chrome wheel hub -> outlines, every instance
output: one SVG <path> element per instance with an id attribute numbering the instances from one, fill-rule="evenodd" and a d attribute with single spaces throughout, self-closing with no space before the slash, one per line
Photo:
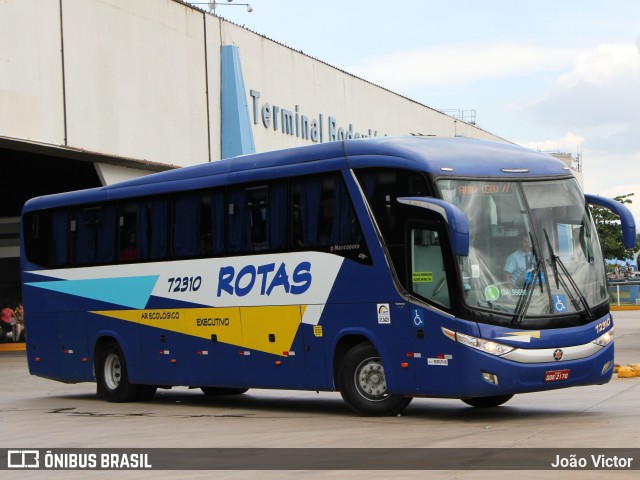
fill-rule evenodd
<path id="1" fill-rule="evenodd" d="M 355 382 L 358 392 L 365 398 L 370 401 L 380 401 L 385 399 L 387 395 L 387 391 L 386 378 L 384 373 L 384 369 L 378 358 L 370 358 L 361 363 L 356 370 L 355 378 Z"/>

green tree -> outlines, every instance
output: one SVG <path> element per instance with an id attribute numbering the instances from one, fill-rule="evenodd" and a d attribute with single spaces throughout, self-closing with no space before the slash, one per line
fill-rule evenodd
<path id="1" fill-rule="evenodd" d="M 601 244 L 604 258 L 607 259 L 615 259 L 622 260 L 634 258 L 635 252 L 633 249 L 625 249 L 623 244 L 622 233 L 620 225 L 619 217 L 611 211 L 601 207 L 591 205 L 590 207 Z M 623 204 L 631 204 L 634 193 L 624 195 L 620 195 L 613 199 Z"/>

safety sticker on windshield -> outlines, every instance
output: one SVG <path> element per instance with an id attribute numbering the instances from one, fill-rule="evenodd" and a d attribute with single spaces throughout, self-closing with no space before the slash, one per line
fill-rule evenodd
<path id="1" fill-rule="evenodd" d="M 557 295 L 553 295 L 554 311 L 557 313 L 561 313 L 566 312 L 568 308 L 566 296 L 561 294 L 555 294 Z"/>
<path id="2" fill-rule="evenodd" d="M 485 299 L 488 301 L 494 301 L 500 298 L 500 289 L 495 285 L 490 285 L 485 288 L 484 293 Z"/>
<path id="3" fill-rule="evenodd" d="M 433 282 L 433 272 L 413 272 L 412 277 L 412 279 L 413 283 L 429 283 Z"/>

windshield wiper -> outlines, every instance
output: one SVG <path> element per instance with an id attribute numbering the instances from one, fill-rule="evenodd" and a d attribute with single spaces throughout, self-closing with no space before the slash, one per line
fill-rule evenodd
<path id="1" fill-rule="evenodd" d="M 552 264 L 552 268 L 557 288 L 558 290 L 562 284 L 563 289 L 569 294 L 571 302 L 577 311 L 581 302 L 590 319 L 595 319 L 594 315 L 586 299 L 575 281 L 560 258 L 560 257 L 555 254 L 546 229 L 543 230 L 548 247 Z M 577 301 L 567 286 L 564 280 L 558 273 L 558 265 L 573 288 L 579 299 Z"/>
<path id="2" fill-rule="evenodd" d="M 532 247 L 532 253 L 535 259 L 536 259 L 534 268 L 531 270 L 528 283 L 527 282 L 527 276 L 525 271 L 525 293 L 519 300 L 514 311 L 514 317 L 511 323 L 514 324 L 518 324 L 522 323 L 523 318 L 529 306 L 534 289 L 534 286 L 536 282 L 536 277 L 540 287 L 540 292 L 544 293 L 541 269 L 542 261 L 538 255 L 531 233 L 529 232 L 530 239 Z"/>

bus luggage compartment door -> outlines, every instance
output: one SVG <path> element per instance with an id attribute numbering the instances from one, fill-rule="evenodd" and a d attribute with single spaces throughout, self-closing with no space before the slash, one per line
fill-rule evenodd
<path id="1" fill-rule="evenodd" d="M 304 345 L 301 324 L 301 305 L 284 305 L 275 306 L 242 307 L 241 311 L 243 334 L 243 342 L 246 349 L 243 353 L 247 372 L 248 384 L 252 387 L 279 388 L 301 388 L 306 385 Z"/>

